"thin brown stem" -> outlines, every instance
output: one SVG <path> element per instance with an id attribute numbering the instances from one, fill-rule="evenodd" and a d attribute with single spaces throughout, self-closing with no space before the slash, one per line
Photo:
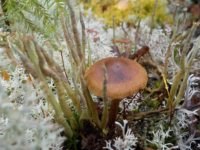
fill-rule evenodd
<path id="1" fill-rule="evenodd" d="M 120 99 L 114 99 L 116 100 L 112 100 L 111 103 L 110 108 L 108 121 L 107 125 L 109 129 L 111 132 L 108 134 L 112 135 L 113 133 L 113 128 L 114 128 L 117 115 L 120 101 Z"/>
<path id="2" fill-rule="evenodd" d="M 63 68 L 65 75 L 68 81 L 69 84 L 69 82 L 68 78 L 65 68 L 64 61 L 62 51 L 60 51 L 62 60 Z"/>
<path id="3" fill-rule="evenodd" d="M 84 57 L 81 43 L 78 30 L 76 21 L 75 12 L 74 8 L 71 1 L 70 0 L 66 0 L 66 2 L 68 6 L 70 11 L 70 15 L 72 27 L 73 32 L 74 36 L 74 40 L 76 44 L 76 50 L 78 54 L 80 61 L 84 58 L 82 57 Z"/>
<path id="4" fill-rule="evenodd" d="M 81 11 L 80 12 L 80 19 L 82 30 L 82 43 L 83 55 L 85 56 L 86 40 L 86 35 L 85 30 L 85 26 L 83 18 L 83 15 Z"/>
<path id="5" fill-rule="evenodd" d="M 134 45 L 134 43 L 131 39 L 131 38 L 128 34 L 126 30 L 124 28 L 123 23 L 122 21 L 122 26 L 121 24 L 122 30 L 123 30 L 125 34 L 133 45 Z"/>
<path id="6" fill-rule="evenodd" d="M 139 21 L 136 29 L 135 38 L 135 47 L 134 51 L 136 52 L 137 49 L 138 37 L 140 26 L 141 18 L 140 16 Z"/>
<path id="7" fill-rule="evenodd" d="M 22 68 L 21 64 L 20 64 L 16 58 L 14 56 L 9 46 L 10 45 L 6 45 L 2 48 L 5 48 L 5 51 L 7 55 L 12 62 L 12 64 L 16 67 Z"/>
<path id="8" fill-rule="evenodd" d="M 103 99 L 104 104 L 102 116 L 101 128 L 103 129 L 105 128 L 108 121 L 108 101 L 107 86 L 107 80 L 108 82 L 107 71 L 104 63 L 103 68 L 104 74 L 104 78 L 102 87 Z"/>
<path id="9" fill-rule="evenodd" d="M 123 112 L 125 112 L 125 111 L 133 100 L 137 94 L 135 94 L 132 98 L 128 104 L 124 109 Z M 122 114 L 123 113 L 119 114 L 119 115 L 116 120 L 118 120 Z M 137 99 L 138 101 L 141 97 L 141 96 Z"/>
<path id="10" fill-rule="evenodd" d="M 151 20 L 152 18 L 151 23 L 151 27 L 150 34 L 152 34 L 153 28 L 153 23 L 156 9 L 158 1 L 159 0 L 156 0 L 154 4 L 154 8 L 152 16 Z"/>
<path id="11" fill-rule="evenodd" d="M 115 20 L 113 15 L 113 39 L 114 45 L 116 45 L 115 36 Z"/>

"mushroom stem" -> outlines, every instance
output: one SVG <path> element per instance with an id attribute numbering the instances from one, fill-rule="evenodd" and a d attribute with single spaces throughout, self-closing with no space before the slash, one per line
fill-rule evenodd
<path id="1" fill-rule="evenodd" d="M 108 122 L 107 124 L 109 129 L 112 129 L 114 127 L 117 116 L 119 106 L 120 100 L 121 99 L 115 99 L 111 101 L 110 109 L 109 113 L 109 117 Z"/>

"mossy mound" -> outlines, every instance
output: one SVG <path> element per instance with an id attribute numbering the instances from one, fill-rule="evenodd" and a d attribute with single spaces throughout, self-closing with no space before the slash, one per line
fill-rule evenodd
<path id="1" fill-rule="evenodd" d="M 82 0 L 83 5 L 85 10 L 89 9 L 87 8 L 92 8 L 92 12 L 94 16 L 96 16 L 99 18 L 104 18 L 104 23 L 110 26 L 112 26 L 113 23 L 112 18 L 114 15 L 115 19 L 115 24 L 118 25 L 122 22 L 125 21 L 128 23 L 132 22 L 130 18 L 132 18 L 129 16 L 135 16 L 135 20 L 136 20 L 141 17 L 143 20 L 147 17 L 151 17 L 153 12 L 155 1 L 156 0 L 128 0 L 127 5 L 121 6 L 124 4 L 119 4 L 120 0 L 100 0 L 93 0 L 85 2 L 85 0 Z M 171 23 L 172 21 L 172 15 L 170 14 L 166 14 L 166 1 L 162 0 L 159 0 L 157 4 L 156 10 L 155 17 L 154 19 L 158 22 L 166 22 Z M 122 8 L 120 7 L 124 7 L 124 9 Z"/>

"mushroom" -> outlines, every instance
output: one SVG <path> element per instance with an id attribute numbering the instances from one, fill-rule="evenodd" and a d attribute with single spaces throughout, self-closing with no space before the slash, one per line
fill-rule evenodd
<path id="1" fill-rule="evenodd" d="M 148 79 L 146 70 L 138 63 L 132 60 L 126 58 L 120 57 L 110 57 L 98 61 L 91 66 L 86 72 L 84 78 L 89 89 L 91 91 L 96 95 L 102 97 L 102 93 L 103 77 L 103 69 L 102 67 L 104 63 L 105 65 L 108 79 L 107 84 L 107 90 L 108 98 L 112 99 L 110 107 L 109 116 L 109 117 L 107 125 L 110 130 L 114 127 L 114 123 L 116 119 L 118 111 L 120 100 L 129 96 L 137 93 L 142 89 L 146 87 L 147 81 Z"/>

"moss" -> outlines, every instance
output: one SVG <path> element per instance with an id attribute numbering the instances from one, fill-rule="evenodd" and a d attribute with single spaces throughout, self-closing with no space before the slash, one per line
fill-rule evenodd
<path id="1" fill-rule="evenodd" d="M 157 80 L 156 83 L 156 88 L 158 88 L 160 86 L 161 82 L 162 81 Z"/>
<path id="2" fill-rule="evenodd" d="M 112 26 L 113 22 L 112 21 L 112 16 L 114 16 L 116 25 L 118 25 L 122 22 L 125 21 L 130 24 L 131 20 L 129 19 L 129 15 L 134 15 L 138 18 L 137 19 L 141 17 L 143 19 L 147 17 L 151 17 L 152 16 L 155 0 L 143 0 L 135 1 L 129 0 L 129 6 L 127 10 L 119 10 L 116 6 L 116 4 L 121 0 L 114 0 L 112 1 L 102 0 L 100 3 L 99 0 L 93 0 L 93 1 L 85 3 L 83 3 L 85 11 L 86 10 L 89 8 L 92 8 L 92 12 L 94 16 L 96 16 L 100 18 L 104 18 L 104 23 L 105 23 L 110 26 Z M 155 19 L 156 21 L 159 20 L 159 22 L 167 22 L 171 23 L 172 19 L 172 15 L 166 14 L 166 1 L 160 0 L 162 1 L 158 1 L 155 15 Z"/>

